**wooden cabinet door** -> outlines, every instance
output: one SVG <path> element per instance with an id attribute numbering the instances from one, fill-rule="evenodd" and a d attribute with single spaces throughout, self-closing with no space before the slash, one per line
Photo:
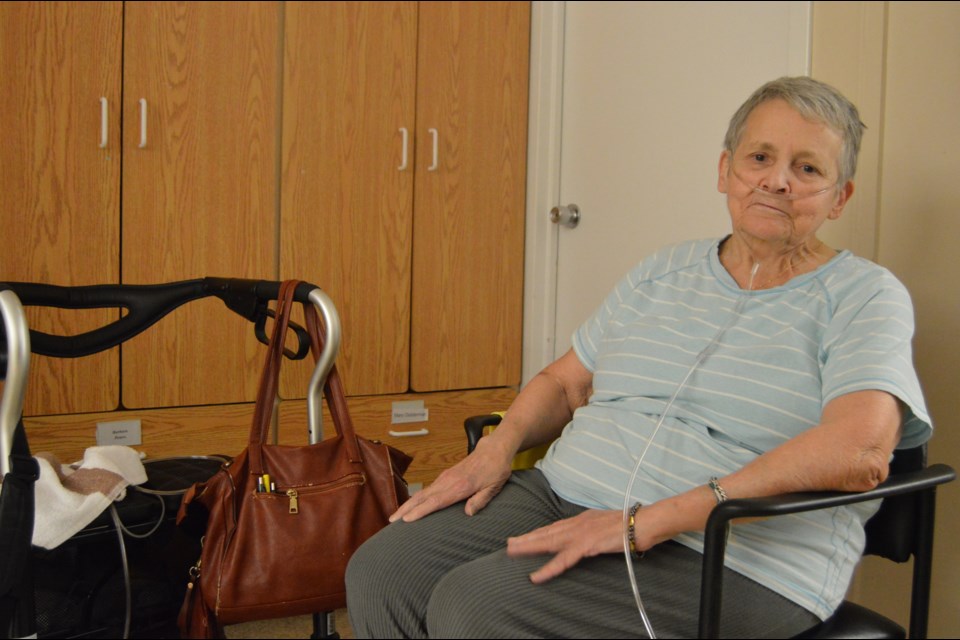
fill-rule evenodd
<path id="1" fill-rule="evenodd" d="M 417 391 L 514 385 L 520 382 L 529 48 L 530 8 L 528 2 L 421 2 L 419 25 L 417 117 L 417 166 L 414 208 L 411 365 L 412 388 Z"/>
<path id="2" fill-rule="evenodd" d="M 280 277 L 305 279 L 323 288 L 332 298 L 342 319 L 344 339 L 338 365 L 351 396 L 405 392 L 408 388 L 410 301 L 410 270 L 414 168 L 413 155 L 417 2 L 286 2 L 285 24 L 280 245 Z M 283 396 L 304 396 L 303 371 L 293 381 L 285 375 Z"/>
<path id="3" fill-rule="evenodd" d="M 127 2 L 124 29 L 124 81 L 122 282 L 133 284 L 157 283 L 211 276 L 272 279 L 276 277 L 276 233 L 278 109 L 281 67 L 279 62 L 280 8 L 278 2 Z M 217 300 L 204 300 L 181 307 L 154 327 L 122 345 L 123 403 L 127 408 L 253 401 L 264 351 L 254 338 L 250 323 L 229 311 Z"/>
<path id="4" fill-rule="evenodd" d="M 0 116 L 0 222 L 4 240 L 0 252 L 0 279 L 66 285 L 112 284 L 119 281 L 120 92 L 122 49 L 122 2 L 4 2 L 0 4 Z M 93 356 L 72 360 L 33 356 L 24 411 L 26 415 L 112 410 L 118 406 L 118 353 L 116 349 Z M 29 327 L 51 333 L 70 335 L 94 329 L 117 319 L 116 311 L 41 311 L 27 309 Z"/>

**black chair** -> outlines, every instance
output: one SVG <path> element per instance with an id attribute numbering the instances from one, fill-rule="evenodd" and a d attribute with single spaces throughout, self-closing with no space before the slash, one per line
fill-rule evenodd
<path id="1" fill-rule="evenodd" d="M 936 487 L 955 480 L 956 474 L 950 466 L 942 464 L 926 465 L 926 445 L 896 452 L 888 479 L 873 490 L 858 493 L 832 492 L 797 493 L 767 498 L 729 500 L 715 507 L 706 525 L 699 634 L 703 638 L 718 637 L 722 587 L 722 571 L 727 529 L 730 521 L 735 518 L 776 516 L 844 505 L 882 498 L 880 510 L 867 522 L 865 555 L 875 555 L 900 563 L 913 558 L 909 638 L 925 638 L 927 634 L 933 545 Z M 881 614 L 845 600 L 832 617 L 797 637 L 806 638 L 907 638 L 906 632 L 902 627 Z"/>
<path id="2" fill-rule="evenodd" d="M 813 492 L 788 494 L 766 498 L 732 499 L 716 505 L 706 524 L 699 619 L 699 638 L 719 638 L 723 569 L 728 527 L 732 519 L 751 517 L 769 517 L 883 499 L 880 509 L 867 523 L 865 555 L 875 555 L 900 563 L 914 559 L 911 593 L 909 638 L 926 638 L 929 612 L 936 492 L 938 486 L 953 481 L 956 476 L 954 469 L 944 464 L 927 465 L 926 444 L 915 448 L 896 451 L 888 479 L 873 490 L 862 492 Z M 844 601 L 833 616 L 796 637 L 804 638 L 908 638 L 904 628 L 879 613 L 849 601 Z M 497 414 L 468 417 L 464 424 L 470 453 L 487 427 L 497 426 L 501 418 Z"/>

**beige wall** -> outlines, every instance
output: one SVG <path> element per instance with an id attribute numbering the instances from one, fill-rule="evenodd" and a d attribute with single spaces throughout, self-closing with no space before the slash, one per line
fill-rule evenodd
<path id="1" fill-rule="evenodd" d="M 915 360 L 936 429 L 929 451 L 931 461 L 945 462 L 960 470 L 960 433 L 953 424 L 960 413 L 960 397 L 955 388 L 960 372 L 960 261 L 958 245 L 960 230 L 960 2 L 815 2 L 813 15 L 812 76 L 834 84 L 856 101 L 869 128 L 858 177 L 857 191 L 844 218 L 824 236 L 836 246 L 849 247 L 891 269 L 911 291 L 916 313 Z M 960 550 L 952 538 L 960 525 L 960 485 L 959 481 L 939 491 L 930 637 L 951 638 L 960 636 Z M 873 559 L 865 560 L 851 594 L 854 599 L 888 612 L 905 626 L 909 616 L 908 568 Z"/>
<path id="2" fill-rule="evenodd" d="M 845 248 L 890 268 L 912 292 L 916 310 L 915 360 L 935 426 L 929 454 L 932 461 L 945 462 L 960 470 L 960 431 L 951 424 L 960 411 L 960 394 L 952 388 L 960 373 L 960 276 L 960 248 L 953 247 L 960 238 L 960 9 L 960 2 L 819 2 L 812 2 L 811 75 L 835 85 L 856 102 L 869 128 L 861 152 L 856 191 L 841 220 L 825 226 L 822 238 L 834 247 Z M 553 358 L 554 301 L 549 293 L 556 290 L 556 232 L 546 220 L 545 211 L 562 202 L 559 181 L 559 113 L 563 52 L 563 2 L 536 2 L 534 35 L 532 120 L 529 166 L 527 250 L 527 281 L 537 293 L 526 301 L 524 373 L 527 380 Z M 960 638 L 960 547 L 952 541 L 960 523 L 960 480 L 940 490 L 929 637 Z M 851 598 L 882 611 L 906 626 L 909 614 L 909 566 L 898 567 L 889 562 L 867 558 L 851 589 Z M 697 40 L 686 40 L 693 54 L 716 55 L 711 49 L 697 49 Z M 673 225 L 673 221 L 648 220 L 652 224 Z M 632 71 L 635 66 L 628 58 L 623 65 Z M 684 23 L 678 21 L 676 31 L 682 35 Z"/>

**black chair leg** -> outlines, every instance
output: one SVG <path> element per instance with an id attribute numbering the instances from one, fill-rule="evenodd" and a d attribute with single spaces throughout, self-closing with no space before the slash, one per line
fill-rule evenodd
<path id="1" fill-rule="evenodd" d="M 334 617 L 334 612 L 321 612 L 313 614 L 313 633 L 311 636 L 312 639 L 339 639 L 340 637 L 335 628 Z"/>

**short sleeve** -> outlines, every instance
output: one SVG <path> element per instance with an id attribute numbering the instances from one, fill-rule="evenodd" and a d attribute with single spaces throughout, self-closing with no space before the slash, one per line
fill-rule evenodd
<path id="1" fill-rule="evenodd" d="M 839 299 L 825 336 L 821 353 L 822 367 L 822 405 L 844 394 L 862 390 L 883 390 L 900 399 L 908 409 L 904 418 L 902 438 L 898 448 L 911 448 L 921 444 L 932 436 L 932 426 L 913 362 L 912 341 L 914 330 L 913 306 L 907 289 L 890 273 L 882 268 L 866 273 Z"/>

